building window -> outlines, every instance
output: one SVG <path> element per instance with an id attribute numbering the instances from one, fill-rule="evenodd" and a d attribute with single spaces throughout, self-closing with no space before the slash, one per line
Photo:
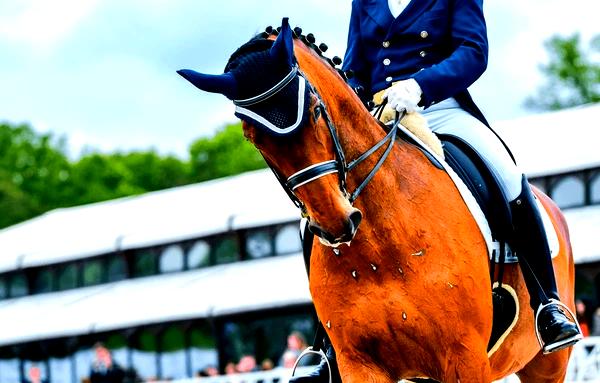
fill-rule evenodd
<path id="1" fill-rule="evenodd" d="M 61 357 L 57 358 L 50 358 L 48 362 L 50 373 L 51 378 L 52 376 L 52 383 L 72 383 L 71 374 L 72 372 L 71 361 L 70 357 Z"/>
<path id="2" fill-rule="evenodd" d="M 127 271 L 126 262 L 122 255 L 113 255 L 108 258 L 107 276 L 109 282 L 114 282 L 126 279 L 127 277 Z"/>
<path id="3" fill-rule="evenodd" d="M 204 240 L 197 240 L 192 246 L 188 252 L 187 257 L 187 269 L 193 269 L 210 265 L 210 246 L 208 242 Z"/>
<path id="4" fill-rule="evenodd" d="M 27 295 L 29 291 L 27 280 L 23 273 L 13 274 L 10 280 L 10 285 L 9 292 L 11 297 L 21 297 Z"/>
<path id="5" fill-rule="evenodd" d="M 186 346 L 185 333 L 179 326 L 169 326 L 162 334 L 160 348 L 161 352 L 160 359 L 162 377 L 172 379 L 181 379 L 187 377 Z"/>
<path id="6" fill-rule="evenodd" d="M 74 366 L 76 378 L 75 382 L 83 382 L 84 380 L 89 378 L 90 372 L 90 368 L 93 364 L 95 358 L 94 351 L 89 347 L 85 347 L 81 345 L 79 350 L 75 352 L 72 358 L 72 362 Z"/>
<path id="7" fill-rule="evenodd" d="M 214 249 L 215 263 L 218 264 L 230 263 L 239 260 L 239 253 L 238 242 L 234 236 L 222 236 L 224 237 L 217 238 L 214 243 Z"/>
<path id="8" fill-rule="evenodd" d="M 581 206 L 585 204 L 585 187 L 583 181 L 579 178 L 575 176 L 569 176 L 559 180 L 553 188 L 551 197 L 557 204 L 560 208 L 565 208 L 577 206 Z"/>
<path id="9" fill-rule="evenodd" d="M 159 264 L 159 268 L 161 273 L 165 273 L 179 271 L 183 270 L 184 266 L 184 251 L 180 245 L 172 245 L 165 248 L 162 252 L 160 256 Z"/>
<path id="10" fill-rule="evenodd" d="M 128 355 L 127 340 L 124 334 L 120 332 L 115 332 L 108 335 L 104 343 L 107 349 L 109 349 L 113 357 L 114 362 L 118 364 L 124 368 L 128 367 L 129 362 L 128 359 Z"/>
<path id="11" fill-rule="evenodd" d="M 272 255 L 273 251 L 273 246 L 271 236 L 268 230 L 263 229 L 261 230 L 257 230 L 249 231 L 246 237 L 246 243 L 245 248 L 248 258 L 252 259 L 256 259 L 271 255 Z"/>
<path id="12" fill-rule="evenodd" d="M 0 276 L 0 300 L 8 298 L 8 285 L 6 276 Z"/>
<path id="13" fill-rule="evenodd" d="M 78 283 L 77 276 L 77 265 L 72 263 L 68 264 L 62 266 L 58 271 L 57 276 L 57 286 L 58 290 L 63 290 L 72 289 L 76 288 Z"/>
<path id="14" fill-rule="evenodd" d="M 302 247 L 299 232 L 299 227 L 298 223 L 293 223 L 281 227 L 277 232 L 275 238 L 275 243 L 276 255 L 293 253 L 301 251 Z"/>
<path id="15" fill-rule="evenodd" d="M 34 293 L 45 293 L 53 291 L 53 281 L 54 277 L 53 272 L 49 269 L 40 269 L 35 273 L 33 289 Z"/>
<path id="16" fill-rule="evenodd" d="M 188 331 L 190 359 L 192 372 L 195 373 L 209 367 L 218 367 L 218 353 L 214 336 L 210 326 L 207 322 L 196 322 L 193 327 L 193 328 Z"/>
<path id="17" fill-rule="evenodd" d="M 20 369 L 20 360 L 16 359 L 0 359 L 0 381 L 5 382 L 21 382 Z"/>
<path id="18" fill-rule="evenodd" d="M 83 267 L 83 271 L 82 278 L 83 286 L 88 286 L 95 285 L 99 284 L 103 282 L 103 267 L 102 260 L 98 259 L 85 261 Z"/>
<path id="19" fill-rule="evenodd" d="M 592 180 L 590 184 L 590 202 L 593 204 L 599 204 L 600 202 L 600 174 L 599 172 Z"/>
<path id="20" fill-rule="evenodd" d="M 156 274 L 156 254 L 149 249 L 136 251 L 134 256 L 134 260 L 133 269 L 135 277 L 141 277 L 148 276 Z"/>
<path id="21" fill-rule="evenodd" d="M 135 343 L 134 347 L 131 351 L 132 364 L 141 378 L 145 380 L 156 379 L 157 377 L 157 365 L 156 361 L 157 345 L 157 340 L 155 335 L 149 330 L 140 330 L 135 337 Z"/>

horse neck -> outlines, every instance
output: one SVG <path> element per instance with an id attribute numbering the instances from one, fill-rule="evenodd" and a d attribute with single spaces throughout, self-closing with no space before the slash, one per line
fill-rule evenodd
<path id="1" fill-rule="evenodd" d="M 442 171 L 434 167 L 419 149 L 401 139 L 397 139 L 389 156 L 356 201 L 355 206 L 368 216 L 380 216 L 382 207 L 398 218 L 398 224 L 410 225 L 413 230 L 419 230 L 418 217 L 431 214 L 429 225 L 438 219 L 436 209 L 432 208 L 425 212 L 424 206 L 431 204 L 432 207 L 443 206 L 446 199 L 450 203 L 462 203 L 449 177 Z M 332 115 L 333 122 L 339 130 L 340 138 L 348 162 L 356 158 L 379 142 L 387 134 L 380 125 L 362 105 L 355 106 L 342 98 L 340 107 L 331 108 L 337 112 Z M 375 165 L 385 150 L 387 143 L 348 174 L 348 189 L 351 193 L 360 184 Z M 387 224 L 382 221 L 378 223 Z"/>

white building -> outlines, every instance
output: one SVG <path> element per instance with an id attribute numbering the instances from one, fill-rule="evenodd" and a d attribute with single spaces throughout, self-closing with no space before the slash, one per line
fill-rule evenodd
<path id="1" fill-rule="evenodd" d="M 223 365 L 246 353 L 276 360 L 285 346 L 286 334 L 295 329 L 311 337 L 315 325 L 297 231 L 299 214 L 269 170 L 262 170 L 228 178 L 79 207 L 55 210 L 0 232 L 0 382 L 17 382 L 34 362 L 41 367 L 43 375 L 52 382 L 75 383 L 88 376 L 92 357 L 90 349 L 95 342 L 102 341 L 113 350 L 115 359 L 123 366 L 135 368 L 142 377 L 184 378 L 209 365 Z M 595 141 L 600 134 L 600 103 L 568 110 L 496 123 L 496 129 L 511 147 L 518 161 L 534 183 L 545 191 L 563 208 L 569 224 L 577 268 L 577 295 L 595 302 L 600 295 L 600 245 L 595 241 L 600 232 L 600 152 Z"/>

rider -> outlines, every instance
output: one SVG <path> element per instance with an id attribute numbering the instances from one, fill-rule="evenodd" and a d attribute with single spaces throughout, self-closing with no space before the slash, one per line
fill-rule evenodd
<path id="1" fill-rule="evenodd" d="M 568 319 L 560 306 L 548 242 L 535 199 L 525 176 L 516 165 L 504 144 L 491 129 L 485 118 L 473 101 L 467 89 L 486 70 L 488 50 L 487 35 L 481 0 L 353 0 L 347 48 L 342 69 L 355 72 L 349 83 L 356 88 L 361 87 L 363 94 L 370 98 L 377 92 L 384 91 L 390 106 L 399 111 L 420 111 L 434 132 L 458 137 L 472 146 L 484 160 L 490 170 L 500 182 L 505 199 L 510 202 L 514 240 L 511 244 L 518 256 L 531 298 L 530 302 L 534 313 L 539 312 L 537 324 L 546 354 L 570 346 L 582 338 L 577 325 Z M 310 376 L 294 378 L 293 382 L 328 382 L 327 366 L 322 363 Z M 329 344 L 327 354 L 333 356 L 333 349 Z"/>

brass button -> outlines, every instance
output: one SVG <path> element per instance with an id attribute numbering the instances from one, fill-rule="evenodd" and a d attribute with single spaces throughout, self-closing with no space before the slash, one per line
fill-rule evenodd
<path id="1" fill-rule="evenodd" d="M 382 44 L 384 48 L 388 48 L 390 46 L 390 42 L 388 41 L 384 41 Z"/>
<path id="2" fill-rule="evenodd" d="M 390 82 L 394 79 L 390 76 L 389 76 L 385 78 L 386 82 Z"/>
<path id="3" fill-rule="evenodd" d="M 427 38 L 428 36 L 428 32 L 424 30 L 420 32 L 421 39 L 422 38 Z"/>
<path id="4" fill-rule="evenodd" d="M 383 60 L 383 64 L 387 66 L 390 65 L 391 62 L 390 59 L 387 58 Z"/>
<path id="5" fill-rule="evenodd" d="M 420 50 L 419 55 L 424 58 L 425 57 L 427 53 L 425 51 L 421 51 Z"/>

